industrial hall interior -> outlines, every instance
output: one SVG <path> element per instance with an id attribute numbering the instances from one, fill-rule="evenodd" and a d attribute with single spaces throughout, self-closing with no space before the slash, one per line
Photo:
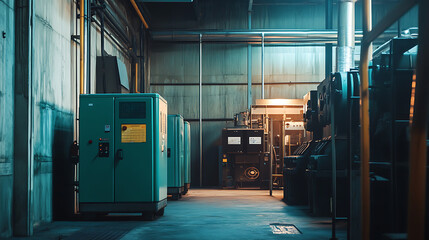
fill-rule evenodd
<path id="1" fill-rule="evenodd" d="M 0 0 L 0 239 L 99 240 L 159 239 L 164 240 L 258 239 L 335 240 L 429 240 L 429 0 Z"/>

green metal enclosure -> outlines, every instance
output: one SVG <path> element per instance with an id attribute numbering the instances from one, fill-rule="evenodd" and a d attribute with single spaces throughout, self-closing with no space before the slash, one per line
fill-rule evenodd
<path id="1" fill-rule="evenodd" d="M 184 167 L 185 163 L 184 158 L 184 121 L 182 115 L 168 115 L 168 154 L 168 194 L 172 196 L 174 200 L 180 197 L 184 190 L 184 181 L 185 171 Z"/>
<path id="2" fill-rule="evenodd" d="M 185 163 L 184 172 L 184 194 L 186 194 L 190 187 L 191 179 L 191 138 L 190 123 L 186 121 L 184 123 L 184 140 L 185 138 L 184 147 L 184 159 Z"/>
<path id="3" fill-rule="evenodd" d="M 93 94 L 80 96 L 79 137 L 80 158 L 79 163 L 79 206 L 80 212 L 147 212 L 158 213 L 166 207 L 167 191 L 167 103 L 159 94 Z"/>

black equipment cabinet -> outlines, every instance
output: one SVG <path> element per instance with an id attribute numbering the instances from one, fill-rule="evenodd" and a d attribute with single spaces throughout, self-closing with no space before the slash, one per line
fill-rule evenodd
<path id="1" fill-rule="evenodd" d="M 233 128 L 231 129 L 223 129 L 222 138 L 222 142 L 223 156 L 221 160 L 222 162 L 222 187 L 249 188 L 254 188 L 267 189 L 269 185 L 269 160 L 268 156 L 264 151 L 264 129 Z"/>
<path id="2" fill-rule="evenodd" d="M 284 180 L 284 196 L 283 200 L 290 205 L 304 205 L 308 203 L 308 194 L 307 181 L 305 175 L 310 156 L 316 144 L 315 141 L 310 141 L 304 143 L 296 149 L 293 155 L 285 157 L 284 160 L 283 178 Z"/>
<path id="3" fill-rule="evenodd" d="M 370 158 L 371 176 L 371 199 L 372 209 L 371 222 L 372 236 L 376 238 L 381 237 L 385 233 L 391 233 L 406 232 L 408 184 L 409 142 L 410 106 L 411 107 L 413 77 L 415 69 L 417 50 L 417 38 L 394 38 L 389 41 L 385 50 L 374 56 L 373 63 L 370 67 L 370 128 L 371 154 Z"/>

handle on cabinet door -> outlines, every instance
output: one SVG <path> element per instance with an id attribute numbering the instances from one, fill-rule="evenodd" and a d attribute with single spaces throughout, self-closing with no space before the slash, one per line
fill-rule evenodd
<path id="1" fill-rule="evenodd" d="M 122 149 L 118 149 L 116 153 L 116 156 L 117 160 L 123 160 L 123 150 Z"/>

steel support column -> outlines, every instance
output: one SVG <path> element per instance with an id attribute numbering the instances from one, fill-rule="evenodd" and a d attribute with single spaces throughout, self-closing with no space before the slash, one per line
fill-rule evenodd
<path id="1" fill-rule="evenodd" d="M 199 39 L 199 89 L 199 145 L 200 168 L 199 170 L 200 174 L 200 187 L 204 184 L 202 179 L 203 173 L 203 153 L 202 134 L 202 34 L 200 34 Z"/>
<path id="2" fill-rule="evenodd" d="M 265 35 L 266 34 L 262 33 L 261 48 L 261 99 L 262 99 L 266 98 L 264 96 L 264 50 L 265 52 L 264 45 L 264 41 Z"/>
<path id="3" fill-rule="evenodd" d="M 331 200 L 332 200 L 331 204 L 332 218 L 332 225 L 331 240 L 336 240 L 336 211 L 337 185 L 336 180 L 337 174 L 336 176 L 337 171 L 336 164 L 336 137 L 335 128 L 336 130 L 335 121 L 335 104 L 336 90 L 333 83 L 331 81 L 330 87 L 331 109 L 330 107 L 331 117 L 331 124 L 330 128 L 331 132 L 331 136 L 332 168 L 332 196 Z"/>
<path id="4" fill-rule="evenodd" d="M 429 18 L 428 14 L 429 6 L 429 2 L 425 0 L 419 0 L 419 24 L 418 47 L 416 74 L 416 83 L 415 92 L 414 109 L 410 133 L 410 154 L 409 173 L 408 220 L 408 240 L 414 240 L 425 239 L 425 226 L 426 204 L 426 180 L 427 148 L 426 137 L 428 120 L 429 88 L 429 47 L 428 43 L 429 39 Z"/>
<path id="5" fill-rule="evenodd" d="M 273 140 L 274 142 L 273 135 L 274 130 L 273 127 L 273 119 L 271 118 L 269 119 L 270 139 L 270 158 L 269 167 L 270 165 L 269 174 L 270 179 L 269 182 L 269 192 L 270 196 L 272 196 L 273 188 L 273 161 L 274 153 Z"/>
<path id="6" fill-rule="evenodd" d="M 370 177 L 369 160 L 370 156 L 369 107 L 369 87 L 368 66 L 372 53 L 372 49 L 371 42 L 367 42 L 363 41 L 361 46 L 360 67 L 359 66 L 361 80 L 360 91 L 360 113 L 361 135 L 361 229 L 361 236 L 363 240 L 370 240 Z M 372 0 L 363 0 L 363 25 L 364 37 L 371 31 L 372 25 Z"/>
<path id="7" fill-rule="evenodd" d="M 91 9 L 91 0 L 85 0 L 85 7 L 86 5 L 85 14 L 85 25 L 86 43 L 85 47 L 86 49 L 85 53 L 86 65 L 85 69 L 86 71 L 86 93 L 89 94 L 91 93 L 91 20 L 92 16 Z"/>
<path id="8" fill-rule="evenodd" d="M 84 94 L 85 92 L 84 83 L 85 85 L 85 70 L 84 72 L 85 67 L 84 63 L 85 59 L 85 30 L 84 32 L 85 26 L 84 18 L 85 14 L 85 1 L 87 0 L 80 0 L 80 18 L 79 16 L 80 22 L 80 45 L 79 43 L 80 51 L 80 94 Z"/>
<path id="9" fill-rule="evenodd" d="M 251 82 L 252 76 L 252 57 L 251 46 L 249 43 L 247 46 L 247 92 L 247 109 L 250 111 L 251 106 L 252 102 L 252 80 Z M 253 0 L 249 0 L 248 15 L 248 28 L 250 31 L 251 27 L 251 20 L 252 10 Z"/>
<path id="10" fill-rule="evenodd" d="M 329 77 L 332 71 L 332 43 L 329 43 L 325 44 L 325 79 Z M 325 21 L 326 29 L 333 29 L 333 4 L 332 0 L 326 0 L 325 13 Z"/>

